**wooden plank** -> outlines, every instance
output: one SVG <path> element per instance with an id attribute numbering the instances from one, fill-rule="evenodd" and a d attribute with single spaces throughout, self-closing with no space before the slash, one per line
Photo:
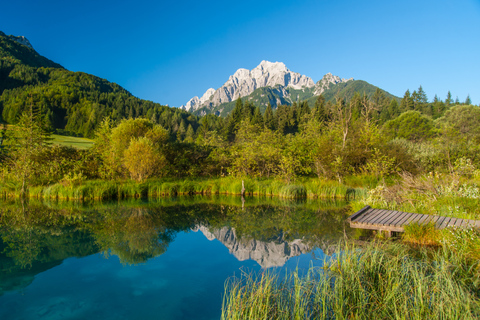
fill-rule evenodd
<path id="1" fill-rule="evenodd" d="M 467 222 L 467 227 L 470 228 L 475 228 L 475 225 L 476 221 L 474 220 L 468 219 Z"/>
<path id="2" fill-rule="evenodd" d="M 439 229 L 439 228 L 441 225 L 443 221 L 446 217 L 442 216 L 439 216 L 439 217 L 435 224 L 435 228 Z"/>
<path id="3" fill-rule="evenodd" d="M 480 228 L 480 220 L 476 220 L 475 224 L 475 228 Z"/>
<path id="4" fill-rule="evenodd" d="M 392 212 L 390 211 L 385 215 L 380 220 L 375 223 L 378 225 L 385 225 L 387 221 L 391 219 L 392 217 Z"/>
<path id="5" fill-rule="evenodd" d="M 392 218 L 386 222 L 386 225 L 391 226 L 393 226 L 395 221 L 398 220 L 403 213 L 403 212 L 398 211 L 394 211 L 393 215 L 392 213 Z"/>
<path id="6" fill-rule="evenodd" d="M 400 226 L 399 222 L 403 220 L 406 215 L 408 215 L 408 213 L 404 212 L 400 212 L 400 213 L 394 221 L 392 221 L 390 225 L 396 226 Z"/>
<path id="7" fill-rule="evenodd" d="M 460 217 L 455 224 L 456 227 L 461 227 L 464 221 L 464 219 L 460 219 Z"/>
<path id="8" fill-rule="evenodd" d="M 385 216 L 387 216 L 389 212 L 387 211 L 389 210 L 382 210 L 382 211 L 378 216 L 377 214 L 376 218 L 368 222 L 371 224 L 378 224 L 379 221 L 383 220 Z"/>
<path id="9" fill-rule="evenodd" d="M 455 224 L 457 220 L 457 218 L 453 218 L 449 221 L 448 226 L 453 226 L 451 227 L 455 226 Z"/>
<path id="10" fill-rule="evenodd" d="M 366 211 L 361 215 L 356 217 L 355 220 L 350 221 L 353 222 L 357 223 L 362 221 L 366 219 L 376 212 L 378 210 L 372 208 Z"/>
<path id="11" fill-rule="evenodd" d="M 404 228 L 400 227 L 380 227 L 375 225 L 360 223 L 352 223 L 351 226 L 353 228 L 365 229 L 383 231 L 403 232 L 404 232 Z"/>
<path id="12" fill-rule="evenodd" d="M 398 223 L 398 225 L 402 226 L 405 225 L 406 221 L 414 214 L 412 213 L 407 213 Z"/>
<path id="13" fill-rule="evenodd" d="M 379 223 L 379 224 L 383 225 L 388 226 L 389 221 L 390 221 L 396 217 L 396 213 L 399 211 L 390 211 L 388 215 L 383 218 Z"/>
<path id="14" fill-rule="evenodd" d="M 429 215 L 423 214 L 422 215 L 422 216 L 418 221 L 419 224 L 425 224 L 427 219 L 428 219 Z"/>
<path id="15" fill-rule="evenodd" d="M 412 213 L 408 219 L 404 222 L 404 225 L 408 225 L 409 224 L 415 219 L 417 215 L 416 213 Z"/>
<path id="16" fill-rule="evenodd" d="M 388 210 L 377 210 L 379 211 L 374 214 L 376 215 L 372 215 L 370 219 L 367 220 L 369 221 L 363 221 L 366 223 L 374 224 L 375 222 L 383 216 L 387 215 L 388 214 Z"/>
<path id="17" fill-rule="evenodd" d="M 370 209 L 371 209 L 371 207 L 367 205 L 368 206 L 366 206 L 355 213 L 348 218 L 347 221 L 350 222 L 362 214 L 366 211 Z"/>
<path id="18" fill-rule="evenodd" d="M 419 222 L 417 221 L 422 218 L 422 215 L 415 213 L 409 218 L 409 220 L 405 223 L 408 224 Z"/>
<path id="19" fill-rule="evenodd" d="M 433 215 L 428 215 L 428 216 L 424 221 L 425 224 L 432 223 L 435 218 L 435 216 Z"/>
<path id="20" fill-rule="evenodd" d="M 435 214 L 430 222 L 433 222 L 431 223 L 436 224 L 437 221 L 439 220 L 440 216 L 436 215 Z"/>
<path id="21" fill-rule="evenodd" d="M 445 218 L 442 222 L 442 223 L 439 228 L 439 229 L 443 229 L 447 227 L 449 222 L 451 219 L 451 217 L 445 217 Z"/>
<path id="22" fill-rule="evenodd" d="M 369 210 L 366 212 L 361 216 L 357 217 L 358 218 L 354 221 L 357 222 L 364 222 L 369 220 L 373 218 L 372 217 L 376 216 L 380 210 L 378 209 L 371 209 L 373 210 Z"/>

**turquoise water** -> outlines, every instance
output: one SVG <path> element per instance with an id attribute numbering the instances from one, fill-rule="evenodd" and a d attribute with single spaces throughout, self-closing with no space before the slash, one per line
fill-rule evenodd
<path id="1" fill-rule="evenodd" d="M 59 207 L 36 204 L 20 210 L 15 204 L 2 209 L 0 253 L 0 319 L 219 319 L 226 280 L 245 272 L 280 271 L 306 268 L 310 265 L 320 265 L 327 257 L 321 248 L 344 232 L 342 203 L 293 203 L 251 200 L 242 208 L 237 199 L 219 198 L 206 200 L 194 199 L 175 199 L 153 203 L 137 202 L 119 203 L 108 205 Z"/>

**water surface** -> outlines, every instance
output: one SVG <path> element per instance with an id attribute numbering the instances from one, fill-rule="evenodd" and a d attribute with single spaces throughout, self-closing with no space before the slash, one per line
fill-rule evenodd
<path id="1" fill-rule="evenodd" d="M 219 319 L 226 279 L 246 272 L 282 271 L 307 268 L 311 265 L 321 265 L 328 256 L 328 248 L 344 235 L 344 220 L 347 212 L 345 203 L 313 201 L 294 202 L 268 198 L 249 198 L 244 202 L 238 197 L 218 197 L 188 197 L 150 201 L 131 201 L 92 204 L 72 203 L 5 203 L 0 211 L 0 319 Z"/>

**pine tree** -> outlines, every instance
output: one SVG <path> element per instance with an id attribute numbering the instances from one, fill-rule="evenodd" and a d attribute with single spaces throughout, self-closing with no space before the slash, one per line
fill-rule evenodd
<path id="1" fill-rule="evenodd" d="M 471 105 L 472 103 L 469 95 L 467 95 L 467 97 L 465 101 L 465 105 Z"/>
<path id="2" fill-rule="evenodd" d="M 272 107 L 270 103 L 268 103 L 268 105 L 264 115 L 264 123 L 265 127 L 271 130 L 275 130 L 276 128 L 274 116 L 272 109 Z"/>
<path id="3" fill-rule="evenodd" d="M 404 95 L 400 103 L 400 110 L 402 113 L 406 111 L 413 110 L 414 108 L 414 103 L 409 90 L 407 90 Z"/>
<path id="4" fill-rule="evenodd" d="M 445 103 L 448 107 L 453 101 L 452 96 L 450 91 L 448 91 L 446 101 L 445 99 Z"/>
<path id="5" fill-rule="evenodd" d="M 264 125 L 264 123 L 262 115 L 259 107 L 257 106 L 255 109 L 252 119 L 252 124 L 257 125 L 260 127 L 263 127 Z"/>
<path id="6" fill-rule="evenodd" d="M 428 99 L 426 94 L 421 85 L 420 85 L 418 89 L 417 94 L 418 103 L 422 104 L 426 104 L 428 103 Z"/>
<path id="7" fill-rule="evenodd" d="M 184 141 L 190 143 L 194 142 L 195 134 L 193 127 L 189 124 L 186 132 Z"/>
<path id="8" fill-rule="evenodd" d="M 328 115 L 325 103 L 325 99 L 323 95 L 322 94 L 317 97 L 314 107 L 313 116 L 316 120 L 320 122 L 324 122 L 328 121 Z"/>

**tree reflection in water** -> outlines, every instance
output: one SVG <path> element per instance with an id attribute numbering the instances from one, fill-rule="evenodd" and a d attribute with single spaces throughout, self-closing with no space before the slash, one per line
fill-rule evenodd
<path id="1" fill-rule="evenodd" d="M 319 247 L 323 249 L 343 235 L 345 231 L 344 220 L 348 213 L 348 208 L 344 202 L 309 201 L 305 202 L 284 201 L 269 198 L 263 199 L 254 198 L 248 199 L 243 206 L 240 198 L 230 197 L 186 197 L 152 202 L 132 201 L 118 202 L 110 204 L 100 203 L 89 205 L 78 203 L 42 203 L 32 202 L 28 204 L 6 203 L 0 210 L 0 282 L 6 291 L 22 283 L 28 285 L 33 275 L 59 264 L 65 259 L 71 257 L 81 257 L 101 252 L 107 256 L 116 255 L 123 264 L 144 263 L 150 259 L 164 254 L 178 232 L 190 232 L 199 228 L 214 234 L 230 232 L 235 235 L 234 244 L 243 243 L 243 250 L 249 250 L 249 243 L 260 243 L 267 248 L 284 244 L 288 247 L 285 252 L 287 256 L 276 260 L 281 261 L 287 260 L 292 255 L 290 247 L 292 243 L 302 243 L 303 248 L 312 249 Z M 242 257 L 253 257 L 256 253 L 243 253 Z M 222 241 L 231 250 L 227 242 Z"/>

